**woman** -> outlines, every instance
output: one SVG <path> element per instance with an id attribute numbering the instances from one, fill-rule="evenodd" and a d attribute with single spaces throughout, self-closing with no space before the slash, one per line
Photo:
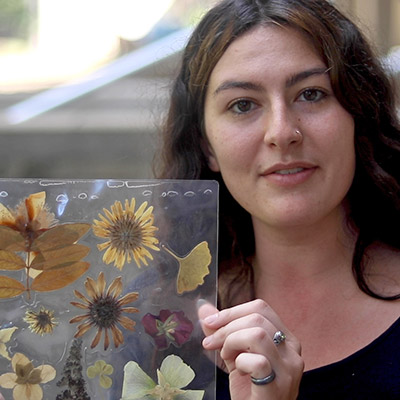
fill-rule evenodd
<path id="1" fill-rule="evenodd" d="M 206 337 L 203 343 L 205 349 L 218 350 L 221 357 L 217 399 L 251 400 L 274 399 L 400 399 L 400 237 L 398 233 L 400 198 L 400 136 L 391 84 L 357 27 L 325 0 L 222 0 L 202 20 L 193 34 L 183 54 L 182 66 L 173 88 L 169 113 L 163 134 L 164 143 L 156 175 L 161 178 L 216 179 L 220 182 L 220 246 L 219 311 L 210 305 L 203 305 L 199 311 Z"/>

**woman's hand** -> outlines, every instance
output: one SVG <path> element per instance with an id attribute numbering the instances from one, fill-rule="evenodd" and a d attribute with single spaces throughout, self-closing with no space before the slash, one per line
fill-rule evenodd
<path id="1" fill-rule="evenodd" d="M 203 341 L 203 347 L 207 350 L 218 350 L 229 374 L 231 396 L 232 400 L 273 400 L 278 399 L 291 400 L 297 398 L 298 390 L 304 367 L 304 363 L 301 357 L 301 346 L 297 339 L 292 335 L 272 309 L 263 300 L 255 300 L 231 308 L 220 311 L 210 304 L 204 304 L 199 309 L 199 316 L 206 337 Z M 250 378 L 263 378 L 269 376 L 273 370 L 275 374 L 275 379 L 269 383 L 262 385 L 255 385 Z M 274 334 L 278 331 L 282 331 L 287 339 L 279 344 L 275 344 L 273 340 Z"/>

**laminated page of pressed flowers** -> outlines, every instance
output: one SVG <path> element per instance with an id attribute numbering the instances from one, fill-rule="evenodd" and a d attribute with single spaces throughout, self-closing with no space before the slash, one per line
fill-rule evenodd
<path id="1" fill-rule="evenodd" d="M 216 303 L 216 284 L 218 184 L 211 181 L 187 181 L 45 180 L 1 179 L 0 184 L 0 392 L 5 398 L 17 400 L 108 399 L 213 400 L 215 396 L 215 369 L 212 354 L 206 354 L 201 345 L 202 334 L 197 315 L 197 303 L 200 298 Z"/>

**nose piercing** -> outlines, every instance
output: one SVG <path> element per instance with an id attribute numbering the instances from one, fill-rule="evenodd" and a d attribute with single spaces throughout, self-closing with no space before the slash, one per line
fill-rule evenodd
<path id="1" fill-rule="evenodd" d="M 302 132 L 301 134 L 300 130 L 296 129 L 295 132 L 296 134 L 302 136 Z"/>

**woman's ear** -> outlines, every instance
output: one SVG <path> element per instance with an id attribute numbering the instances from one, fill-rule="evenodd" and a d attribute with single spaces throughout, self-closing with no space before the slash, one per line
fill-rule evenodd
<path id="1" fill-rule="evenodd" d="M 205 156 L 207 160 L 208 167 L 209 167 L 211 171 L 216 172 L 220 172 L 219 164 L 218 163 L 217 159 L 215 156 L 212 148 L 208 141 L 206 139 L 202 141 L 202 149 Z"/>

